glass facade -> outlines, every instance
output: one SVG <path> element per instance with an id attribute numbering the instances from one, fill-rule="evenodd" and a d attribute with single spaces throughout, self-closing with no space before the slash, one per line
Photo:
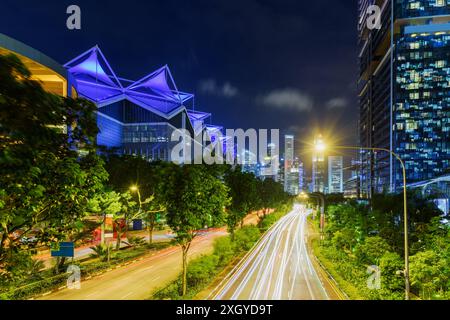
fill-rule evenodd
<path id="1" fill-rule="evenodd" d="M 450 152 L 449 148 L 450 90 L 450 0 L 389 0 L 381 1 L 359 0 L 360 24 L 359 28 L 360 64 L 359 94 L 360 98 L 360 143 L 362 147 L 374 147 L 390 149 L 400 155 L 405 164 L 408 184 L 442 175 L 449 166 Z M 399 162 L 386 152 L 364 152 L 361 156 L 361 192 L 363 196 L 370 196 L 373 192 L 393 191 L 402 186 L 402 175 Z M 372 4 L 379 5 L 382 9 L 381 29 L 368 30 L 365 24 L 367 16 L 367 7 Z"/>
<path id="2" fill-rule="evenodd" d="M 413 33 L 405 27 L 403 32 L 397 40 L 395 72 L 396 76 L 395 83 L 394 136 L 395 152 L 401 155 L 405 163 L 408 182 L 414 182 L 431 179 L 443 173 L 445 169 L 449 167 L 450 151 L 450 24 L 449 31 L 444 31 Z M 401 172 L 396 164 L 395 179 L 398 185 L 401 180 Z M 425 28 L 415 28 L 419 32 L 425 30 Z M 443 24 L 441 29 L 445 29 Z"/>

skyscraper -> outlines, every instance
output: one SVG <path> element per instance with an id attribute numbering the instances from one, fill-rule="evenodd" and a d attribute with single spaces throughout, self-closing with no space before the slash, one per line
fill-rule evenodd
<path id="1" fill-rule="evenodd" d="M 328 156 L 328 193 L 343 193 L 343 156 Z"/>
<path id="2" fill-rule="evenodd" d="M 305 176 L 304 165 L 302 161 L 299 161 L 298 169 L 299 173 L 299 190 L 300 192 L 305 191 L 307 191 L 307 187 L 305 179 Z"/>
<path id="3" fill-rule="evenodd" d="M 289 193 L 290 187 L 290 181 L 289 176 L 293 165 L 294 157 L 294 136 L 292 135 L 285 135 L 285 146 L 284 167 L 284 190 Z"/>
<path id="4" fill-rule="evenodd" d="M 405 164 L 408 183 L 426 180 L 442 174 L 449 165 L 450 153 L 450 2 L 445 0 L 386 0 L 382 1 L 366 0 L 359 0 L 359 53 L 360 75 L 358 83 L 360 110 L 360 142 L 363 147 L 376 147 L 388 149 L 400 155 Z M 361 192 L 369 196 L 375 192 L 398 190 L 402 183 L 402 175 L 399 162 L 387 152 L 364 152 L 361 157 Z M 368 6 L 378 4 L 381 10 L 381 28 L 368 29 L 367 22 L 371 14 Z"/>
<path id="5" fill-rule="evenodd" d="M 290 135 L 285 135 L 285 146 L 284 169 L 284 190 L 290 194 L 295 195 L 299 193 L 300 167 L 300 161 L 298 157 L 294 157 L 294 136 Z"/>
<path id="6" fill-rule="evenodd" d="M 271 178 L 275 181 L 278 181 L 279 161 L 278 149 L 275 143 L 269 143 L 267 146 L 267 156 L 263 159 L 260 160 L 260 175 L 261 179 Z"/>
<path id="7" fill-rule="evenodd" d="M 318 192 L 325 193 L 325 160 L 324 151 L 318 150 L 314 150 L 312 158 L 312 192 Z M 319 145 L 323 144 L 323 139 L 321 135 L 319 135 L 315 138 L 314 145 Z"/>

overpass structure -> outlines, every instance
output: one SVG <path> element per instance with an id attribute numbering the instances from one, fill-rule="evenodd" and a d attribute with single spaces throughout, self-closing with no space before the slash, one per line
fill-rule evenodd
<path id="1" fill-rule="evenodd" d="M 450 173 L 445 175 L 441 176 L 431 179 L 419 182 L 408 184 L 407 187 L 411 189 L 416 188 L 420 188 L 423 195 L 433 196 L 437 205 L 443 212 L 447 214 L 449 213 L 450 191 Z"/>

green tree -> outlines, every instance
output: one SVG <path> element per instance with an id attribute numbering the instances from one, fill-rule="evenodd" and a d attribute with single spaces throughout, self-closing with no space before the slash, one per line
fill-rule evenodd
<path id="1" fill-rule="evenodd" d="M 116 244 L 116 250 L 120 250 L 122 235 L 126 233 L 129 220 L 138 216 L 139 212 L 136 207 L 136 203 L 132 200 L 131 196 L 128 192 L 122 193 L 118 193 L 114 191 L 105 191 L 107 192 L 100 193 L 93 197 L 89 202 L 89 211 L 98 215 L 101 215 L 101 223 L 104 223 L 104 219 L 106 215 L 111 215 L 117 235 Z"/>
<path id="2" fill-rule="evenodd" d="M 95 138 L 98 131 L 95 118 L 96 106 L 85 100 L 59 97 L 46 92 L 38 82 L 31 79 L 31 74 L 16 56 L 0 56 L 0 125 L 0 266 L 7 266 L 8 251 L 15 251 L 24 246 L 22 239 L 32 233 L 38 240 L 25 246 L 30 247 L 72 238 L 82 226 L 89 198 L 103 188 L 103 183 L 107 178 L 107 174 L 103 167 L 103 162 L 95 154 Z M 82 156 L 76 151 L 81 149 L 84 151 Z"/>
<path id="3" fill-rule="evenodd" d="M 239 223 L 242 225 L 245 217 L 250 211 L 257 209 L 258 204 L 257 183 L 257 179 L 253 174 L 242 172 L 240 167 L 237 167 L 233 170 L 228 171 L 225 177 L 225 182 L 230 191 L 231 200 L 230 204 L 227 208 L 227 214 L 226 218 L 228 229 L 233 240 L 234 238 L 234 233 Z"/>
<path id="4" fill-rule="evenodd" d="M 259 216 L 261 222 L 265 218 L 271 208 L 275 208 L 276 207 L 288 199 L 288 194 L 284 192 L 283 186 L 279 183 L 270 178 L 260 181 L 257 185 L 257 192 L 259 196 L 259 208 L 262 209 L 262 216 Z"/>
<path id="5" fill-rule="evenodd" d="M 344 229 L 336 231 L 333 235 L 331 241 L 334 246 L 339 249 L 351 251 L 352 249 L 356 244 L 355 233 L 352 229 L 346 228 L 344 228 Z"/>
<path id="6" fill-rule="evenodd" d="M 391 292 L 397 292 L 403 295 L 404 287 L 404 276 L 397 272 L 404 270 L 404 260 L 397 253 L 389 252 L 385 252 L 382 256 L 379 261 L 379 265 L 381 273 L 381 279 L 382 287 L 387 290 Z"/>
<path id="7" fill-rule="evenodd" d="M 378 265 L 382 256 L 387 252 L 389 252 L 391 249 L 388 243 L 382 238 L 378 236 L 372 236 L 365 239 L 363 243 L 359 244 L 355 249 L 355 254 L 360 264 L 373 264 Z"/>
<path id="8" fill-rule="evenodd" d="M 112 188 L 118 192 L 126 192 L 133 186 L 137 188 L 132 194 L 140 209 L 140 214 L 134 217 L 134 219 L 144 219 L 146 223 L 149 236 L 149 244 L 152 244 L 153 235 L 153 231 L 157 222 L 157 217 L 165 214 L 165 208 L 162 202 L 162 195 L 165 189 L 161 187 L 165 178 L 163 174 L 165 172 L 165 168 L 168 164 L 161 162 L 149 162 L 140 157 L 125 155 L 124 156 L 110 155 L 105 166 L 109 174 L 109 179 L 108 183 Z"/>
<path id="9" fill-rule="evenodd" d="M 187 255 L 192 242 L 200 230 L 206 226 L 210 226 L 223 221 L 224 217 L 224 208 L 229 204 L 228 189 L 224 183 L 215 177 L 208 173 L 207 169 L 202 165 L 190 165 L 178 166 L 174 164 L 170 164 L 165 168 L 164 199 L 164 203 L 167 210 L 167 223 L 176 234 L 176 241 L 181 246 L 182 252 L 182 294 L 186 295 L 186 289 Z"/>
<path id="10" fill-rule="evenodd" d="M 430 250 L 419 252 L 410 257 L 410 267 L 411 285 L 420 290 L 422 297 L 429 299 L 431 298 L 433 292 L 442 291 L 447 286 L 448 276 L 443 272 L 446 267 L 446 261 L 440 258 L 439 254 Z"/>

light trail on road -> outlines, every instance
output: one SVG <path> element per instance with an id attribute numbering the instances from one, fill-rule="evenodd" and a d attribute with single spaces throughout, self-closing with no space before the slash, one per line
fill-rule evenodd
<path id="1" fill-rule="evenodd" d="M 293 300 L 328 300 L 329 298 L 311 262 L 306 245 L 306 231 L 307 217 L 311 212 L 302 205 L 296 204 L 291 212 L 282 217 L 264 236 L 211 294 L 209 298 L 224 300 L 278 300 L 282 299 Z"/>

